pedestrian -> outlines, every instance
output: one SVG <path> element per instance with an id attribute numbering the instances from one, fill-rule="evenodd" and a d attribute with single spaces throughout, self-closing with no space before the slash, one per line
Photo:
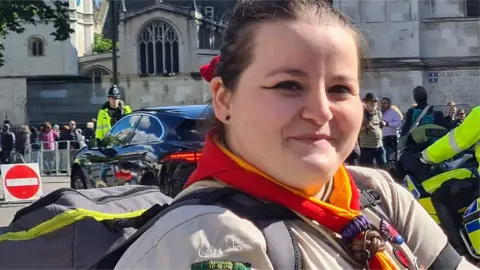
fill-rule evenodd
<path id="1" fill-rule="evenodd" d="M 41 154 L 43 158 L 43 164 L 40 164 L 41 168 L 41 171 L 47 174 L 51 174 L 54 170 L 55 162 L 55 156 L 56 142 L 59 138 L 59 134 L 57 131 L 53 130 L 52 126 L 50 122 L 45 122 L 42 127 L 42 131 L 39 135 L 39 139 L 41 143 L 42 148 L 41 149 Z"/>
<path id="2" fill-rule="evenodd" d="M 383 119 L 382 113 L 378 107 L 378 99 L 373 93 L 367 93 L 363 99 L 364 105 L 364 115 L 361 129 L 359 135 L 359 142 L 361 154 L 359 160 L 360 165 L 365 166 L 372 166 L 375 164 L 381 167 L 386 163 L 386 155 L 384 147 L 383 148 L 382 128 L 386 125 Z"/>
<path id="3" fill-rule="evenodd" d="M 39 133 L 38 129 L 33 126 L 30 126 L 29 129 L 31 134 L 30 135 L 30 145 L 29 150 L 31 151 L 30 156 L 30 162 L 35 163 L 39 163 L 40 159 L 40 156 L 41 144 L 39 140 Z"/>
<path id="4" fill-rule="evenodd" d="M 30 152 L 31 136 L 31 132 L 28 126 L 29 125 L 22 125 L 17 140 L 16 148 L 16 152 L 22 155 L 23 156 L 25 156 L 26 152 Z"/>
<path id="5" fill-rule="evenodd" d="M 451 101 L 447 103 L 448 110 L 448 114 L 444 117 L 444 121 L 450 130 L 451 129 L 455 128 L 457 123 L 456 124 L 457 109 L 455 101 Z"/>
<path id="6" fill-rule="evenodd" d="M 382 130 L 383 140 L 383 144 L 386 151 L 387 161 L 392 161 L 396 160 L 397 143 L 398 139 L 399 131 L 402 125 L 402 115 L 400 114 L 392 108 L 391 100 L 385 96 L 381 101 L 381 106 L 384 124 Z"/>
<path id="7" fill-rule="evenodd" d="M 79 149 L 85 145 L 85 139 L 83 135 L 83 133 L 81 129 L 77 128 L 76 123 L 76 122 L 72 120 L 69 124 L 69 128 L 70 132 L 69 137 L 70 145 L 70 149 Z"/>
<path id="8" fill-rule="evenodd" d="M 458 126 L 464 122 L 466 115 L 465 110 L 463 109 L 459 109 L 457 113 L 457 116 L 455 121 L 453 125 L 454 127 L 454 128 Z"/>
<path id="9" fill-rule="evenodd" d="M 410 130 L 415 123 L 418 118 L 422 113 L 424 109 L 428 107 L 428 96 L 427 92 L 424 87 L 418 86 L 413 89 L 413 98 L 416 103 L 407 111 L 404 124 L 403 125 L 401 133 L 401 137 L 407 135 Z M 434 117 L 434 112 L 433 107 L 430 107 L 426 113 L 423 117 L 419 122 L 418 125 L 429 124 L 435 124 Z"/>
<path id="10" fill-rule="evenodd" d="M 69 160 L 70 154 L 70 148 L 72 143 L 74 143 L 72 140 L 71 131 L 71 127 L 68 125 L 64 125 L 61 130 L 59 134 L 58 145 L 58 153 L 59 161 L 58 159 L 59 165 L 58 167 L 61 173 L 67 173 L 68 163 L 72 162 Z"/>
<path id="11" fill-rule="evenodd" d="M 85 139 L 85 143 L 89 146 L 91 146 L 91 142 L 93 142 L 95 130 L 95 126 L 93 122 L 87 122 L 86 127 L 83 132 L 84 137 Z"/>
<path id="12" fill-rule="evenodd" d="M 13 153 L 15 151 L 16 141 L 15 135 L 14 133 L 10 131 L 10 125 L 7 123 L 5 123 L 2 128 L 2 133 L 0 139 L 1 160 L 1 164 L 10 164 Z"/>

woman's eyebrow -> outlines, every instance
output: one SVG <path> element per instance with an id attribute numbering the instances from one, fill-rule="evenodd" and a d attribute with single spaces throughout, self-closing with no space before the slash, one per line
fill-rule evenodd
<path id="1" fill-rule="evenodd" d="M 278 74 L 288 74 L 294 76 L 304 77 L 308 77 L 308 73 L 300 69 L 290 68 L 279 68 L 281 69 L 277 69 L 266 74 L 266 77 L 271 77 Z"/>
<path id="2" fill-rule="evenodd" d="M 281 68 L 270 72 L 266 74 L 266 78 L 271 77 L 280 74 L 288 74 L 292 76 L 303 77 L 308 77 L 308 73 L 305 71 L 300 69 L 292 68 Z M 358 82 L 358 79 L 354 77 L 342 74 L 336 74 L 338 75 L 333 75 L 332 74 L 331 79 L 337 81 L 341 81 Z"/>

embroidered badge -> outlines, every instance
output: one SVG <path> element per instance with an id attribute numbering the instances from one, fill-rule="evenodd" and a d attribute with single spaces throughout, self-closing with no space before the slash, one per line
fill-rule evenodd
<path id="1" fill-rule="evenodd" d="M 251 270 L 251 264 L 249 263 L 233 261 L 217 260 L 210 260 L 208 261 L 204 261 L 192 264 L 191 266 L 191 270 L 244 270 Z"/>
<path id="2" fill-rule="evenodd" d="M 391 224 L 386 221 L 387 220 L 382 219 L 380 223 L 380 232 L 385 239 L 392 243 L 400 245 L 404 243 L 404 239 L 402 237 Z"/>
<path id="3" fill-rule="evenodd" d="M 409 266 L 408 260 L 404 252 L 398 249 L 394 249 L 393 252 L 397 260 L 404 266 L 408 268 Z"/>

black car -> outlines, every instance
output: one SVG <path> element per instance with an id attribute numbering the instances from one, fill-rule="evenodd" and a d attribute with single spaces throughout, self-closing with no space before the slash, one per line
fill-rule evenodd
<path id="1" fill-rule="evenodd" d="M 207 123 L 212 111 L 205 105 L 186 105 L 143 109 L 135 111 L 118 121 L 100 143 L 98 147 L 86 147 L 82 149 L 75 155 L 71 173 L 71 188 L 82 189 L 130 184 L 158 185 L 165 194 L 172 196 L 180 191 L 184 183 L 196 166 L 196 162 L 200 157 L 204 142 L 204 133 L 208 128 Z"/>

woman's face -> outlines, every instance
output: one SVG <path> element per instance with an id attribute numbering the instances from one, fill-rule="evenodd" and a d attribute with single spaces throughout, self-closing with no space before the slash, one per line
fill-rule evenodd
<path id="1" fill-rule="evenodd" d="M 363 115 L 361 101 L 359 97 L 358 64 L 357 48 L 351 33 L 347 30 L 331 26 L 319 26 L 303 22 L 287 23 L 264 23 L 258 27 L 254 43 L 252 62 L 242 75 L 233 95 L 228 94 L 217 80 L 212 83 L 214 106 L 217 118 L 222 120 L 226 125 L 226 138 L 228 146 L 232 151 L 279 181 L 313 195 L 333 176 L 341 164 L 351 152 L 356 141 Z M 224 120 L 229 114 L 230 120 Z"/>

